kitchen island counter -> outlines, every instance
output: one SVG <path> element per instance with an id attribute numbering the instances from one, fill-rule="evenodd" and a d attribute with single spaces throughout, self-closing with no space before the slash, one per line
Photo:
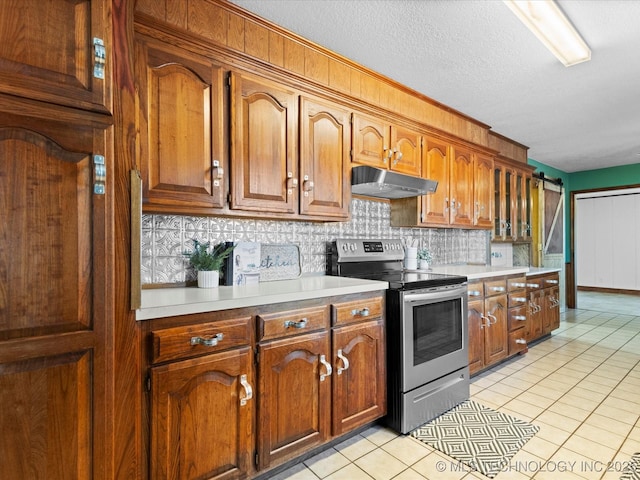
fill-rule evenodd
<path id="1" fill-rule="evenodd" d="M 189 314 L 232 309 L 334 296 L 384 290 L 388 288 L 388 282 L 331 276 L 303 276 L 297 279 L 266 282 L 247 286 L 222 286 L 211 289 L 192 287 L 159 288 L 143 289 L 141 297 L 141 308 L 136 310 L 136 320 L 144 320 Z"/>

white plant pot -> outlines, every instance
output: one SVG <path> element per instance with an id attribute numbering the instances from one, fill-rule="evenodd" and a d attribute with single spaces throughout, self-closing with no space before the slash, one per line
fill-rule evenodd
<path id="1" fill-rule="evenodd" d="M 219 285 L 219 271 L 198 271 L 197 274 L 198 288 L 217 288 Z"/>
<path id="2" fill-rule="evenodd" d="M 424 270 L 428 270 L 430 266 L 429 261 L 420 259 L 418 262 L 419 264 L 419 269 Z"/>

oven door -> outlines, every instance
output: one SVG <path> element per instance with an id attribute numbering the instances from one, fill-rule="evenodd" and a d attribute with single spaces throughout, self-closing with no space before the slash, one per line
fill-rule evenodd
<path id="1" fill-rule="evenodd" d="M 407 392 L 437 379 L 468 365 L 468 329 L 467 306 L 467 283 L 458 285 L 403 292 L 401 301 L 402 315 L 402 343 L 403 391 Z"/>

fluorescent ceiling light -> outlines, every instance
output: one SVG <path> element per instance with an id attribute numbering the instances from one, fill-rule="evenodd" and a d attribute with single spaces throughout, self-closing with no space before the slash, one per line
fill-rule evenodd
<path id="1" fill-rule="evenodd" d="M 504 0 L 504 2 L 518 17 L 545 45 L 566 67 L 590 60 L 591 56 L 591 51 L 579 34 L 553 0 Z"/>

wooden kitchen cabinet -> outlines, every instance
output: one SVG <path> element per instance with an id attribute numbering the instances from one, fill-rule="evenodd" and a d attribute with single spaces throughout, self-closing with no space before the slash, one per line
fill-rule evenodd
<path id="1" fill-rule="evenodd" d="M 494 164 L 493 157 L 486 154 L 476 153 L 474 159 L 473 204 L 473 210 L 474 214 L 473 221 L 473 226 L 489 230 L 492 228 L 493 222 L 492 203 L 493 205 L 493 186 Z"/>
<path id="2" fill-rule="evenodd" d="M 295 90 L 263 78 L 243 73 L 231 72 L 231 209 L 282 214 L 295 218 L 299 217 L 332 220 L 348 218 L 350 200 L 349 159 L 351 128 L 349 111 L 331 102 L 300 95 Z M 301 152 L 298 158 L 298 144 Z"/>
<path id="3" fill-rule="evenodd" d="M 358 113 L 353 113 L 353 163 L 369 165 L 384 169 L 415 176 L 421 176 L 422 158 L 422 134 L 408 127 L 392 124 L 381 119 Z"/>
<path id="4" fill-rule="evenodd" d="M 300 100 L 300 170 L 299 177 L 300 213 L 311 216 L 334 217 L 338 219 L 345 219 L 349 216 L 350 190 L 349 164 L 351 141 L 351 127 L 349 111 L 332 103 L 302 96 Z"/>
<path id="5" fill-rule="evenodd" d="M 527 342 L 529 327 L 527 312 L 528 304 L 526 276 L 507 278 L 508 304 L 508 332 L 509 337 L 508 344 L 508 353 L 511 355 L 527 351 Z"/>
<path id="6" fill-rule="evenodd" d="M 136 45 L 136 78 L 140 111 L 137 118 L 140 143 L 138 162 L 143 180 L 143 207 L 144 211 L 208 214 L 223 206 L 225 201 L 225 143 L 223 121 L 223 70 L 206 59 L 138 34 Z"/>
<path id="7" fill-rule="evenodd" d="M 0 95 L 0 220 L 3 232 L 0 250 L 0 414 L 0 461 L 4 477 L 57 479 L 112 478 L 112 469 L 104 452 L 109 450 L 113 399 L 113 380 L 110 375 L 114 359 L 111 346 L 113 245 L 115 241 L 111 224 L 113 212 L 113 131 L 107 116 L 54 105 L 32 102 L 25 104 L 22 98 Z M 12 44 L 3 39 L 0 51 Z M 11 22 L 22 23 L 21 19 L 12 17 Z M 33 7 L 35 2 L 23 2 Z"/>
<path id="8" fill-rule="evenodd" d="M 473 203 L 474 181 L 474 162 L 471 150 L 465 147 L 453 146 L 451 157 L 451 167 L 449 189 L 449 224 L 453 226 L 464 227 L 470 227 L 473 223 Z"/>
<path id="9" fill-rule="evenodd" d="M 556 272 L 550 274 L 534 275 L 527 278 L 527 291 L 529 299 L 529 311 L 531 328 L 529 342 L 539 339 L 559 327 L 560 319 L 559 274 Z"/>
<path id="10" fill-rule="evenodd" d="M 230 209 L 291 214 L 298 213 L 299 179 L 297 148 L 297 121 L 298 117 L 296 92 L 292 89 L 259 77 L 247 74 L 232 72 L 230 77 L 231 85 L 231 162 Z"/>
<path id="11" fill-rule="evenodd" d="M 253 423 L 254 415 L 252 351 L 249 346 L 151 368 L 151 402 L 152 406 L 151 437 L 151 479 L 245 478 L 253 469 L 251 454 L 253 442 Z"/>
<path id="12" fill-rule="evenodd" d="M 384 322 L 382 315 L 384 305 L 381 297 L 333 304 L 333 320 L 332 339 L 333 365 L 332 435 L 341 435 L 386 415 L 386 364 Z"/>
<path id="13" fill-rule="evenodd" d="M 491 228 L 493 159 L 488 154 L 473 151 L 470 147 L 458 145 L 440 137 L 425 135 L 423 140 L 424 148 L 422 177 L 439 182 L 436 191 L 432 194 L 408 198 L 391 200 L 391 224 L 396 227 L 421 226 L 435 226 L 469 228 Z"/>
<path id="14" fill-rule="evenodd" d="M 259 387 L 257 433 L 257 465 L 259 469 L 266 469 L 282 463 L 328 440 L 331 434 L 331 378 L 332 372 L 329 327 L 329 305 L 319 306 L 257 315 L 258 337 L 258 377 Z"/>
<path id="15" fill-rule="evenodd" d="M 498 156 L 494 163 L 494 218 L 492 236 L 492 240 L 517 241 L 526 241 L 531 239 L 531 182 L 533 167 L 515 162 Z"/>
<path id="16" fill-rule="evenodd" d="M 2 3 L 3 15 L 0 23 L 0 92 L 30 99 L 105 113 L 112 111 L 111 78 L 113 73 L 111 57 L 113 50 L 112 37 L 111 0 L 56 1 L 45 4 L 40 0 L 22 0 Z"/>
<path id="17" fill-rule="evenodd" d="M 251 452 L 255 441 L 253 427 L 255 415 L 253 351 L 250 346 L 252 325 L 251 316 L 240 316 L 219 321 L 154 330 L 151 334 L 151 360 L 154 365 L 150 368 L 151 426 L 151 479 L 246 478 L 254 469 Z"/>
<path id="18" fill-rule="evenodd" d="M 505 278 L 496 279 L 492 278 L 482 281 L 470 282 L 468 287 L 469 337 L 469 362 L 470 374 L 476 373 L 508 357 L 507 293 Z"/>

